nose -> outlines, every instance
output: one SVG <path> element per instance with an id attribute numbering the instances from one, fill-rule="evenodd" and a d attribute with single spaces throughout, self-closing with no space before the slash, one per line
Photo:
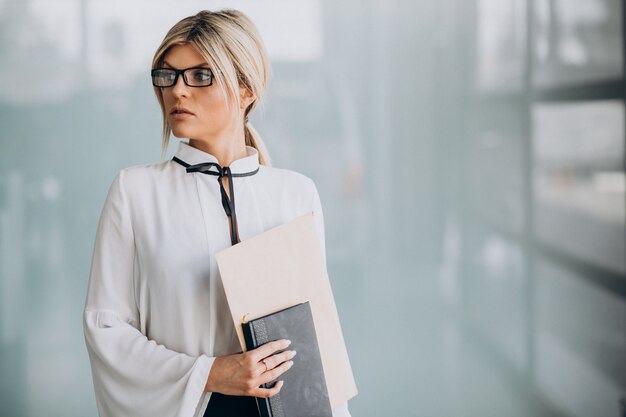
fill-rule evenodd
<path id="1" fill-rule="evenodd" d="M 189 92 L 189 88 L 185 83 L 183 78 L 183 74 L 179 74 L 178 78 L 176 82 L 171 88 L 172 88 L 172 92 L 176 97 L 187 96 L 188 96 Z"/>

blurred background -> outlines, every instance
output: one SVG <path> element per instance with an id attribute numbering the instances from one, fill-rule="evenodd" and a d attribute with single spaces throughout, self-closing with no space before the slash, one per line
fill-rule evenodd
<path id="1" fill-rule="evenodd" d="M 108 186 L 121 168 L 160 160 L 161 114 L 148 77 L 152 55 L 168 29 L 180 19 L 202 9 L 239 8 L 253 19 L 267 44 L 274 72 L 265 106 L 251 116 L 277 166 L 300 171 L 316 181 L 324 207 L 329 271 L 359 392 L 349 405 L 353 416 L 529 416 L 626 416 L 626 236 L 624 12 L 623 0 L 300 0 L 244 1 L 0 0 L 0 416 L 97 416 L 81 320 L 96 228 Z M 173 137 L 168 156 L 172 155 L 179 140 Z"/>

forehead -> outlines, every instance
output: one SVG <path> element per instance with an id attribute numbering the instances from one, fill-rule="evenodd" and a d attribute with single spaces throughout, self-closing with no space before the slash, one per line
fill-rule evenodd
<path id="1" fill-rule="evenodd" d="M 195 48 L 188 44 L 176 45 L 170 48 L 164 56 L 164 62 L 166 66 L 168 65 L 174 68 L 180 69 L 181 68 L 187 68 L 197 66 L 206 66 L 207 64 L 206 60 L 199 54 Z"/>

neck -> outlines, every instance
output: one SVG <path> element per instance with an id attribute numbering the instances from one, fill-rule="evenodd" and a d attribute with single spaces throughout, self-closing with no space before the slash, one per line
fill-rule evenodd
<path id="1" fill-rule="evenodd" d="M 217 136 L 209 138 L 200 138 L 194 139 L 190 138 L 189 145 L 208 153 L 216 157 L 220 166 L 224 167 L 229 166 L 234 161 L 246 157 L 247 153 L 243 129 L 239 128 L 234 131 L 229 131 Z"/>

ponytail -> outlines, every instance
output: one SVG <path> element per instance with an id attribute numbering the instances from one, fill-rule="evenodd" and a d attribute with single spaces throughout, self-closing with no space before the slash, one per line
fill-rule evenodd
<path id="1" fill-rule="evenodd" d="M 271 166 L 271 160 L 267 149 L 264 142 L 259 134 L 249 121 L 244 124 L 245 145 L 253 147 L 258 150 L 259 156 L 259 163 L 262 165 Z"/>

